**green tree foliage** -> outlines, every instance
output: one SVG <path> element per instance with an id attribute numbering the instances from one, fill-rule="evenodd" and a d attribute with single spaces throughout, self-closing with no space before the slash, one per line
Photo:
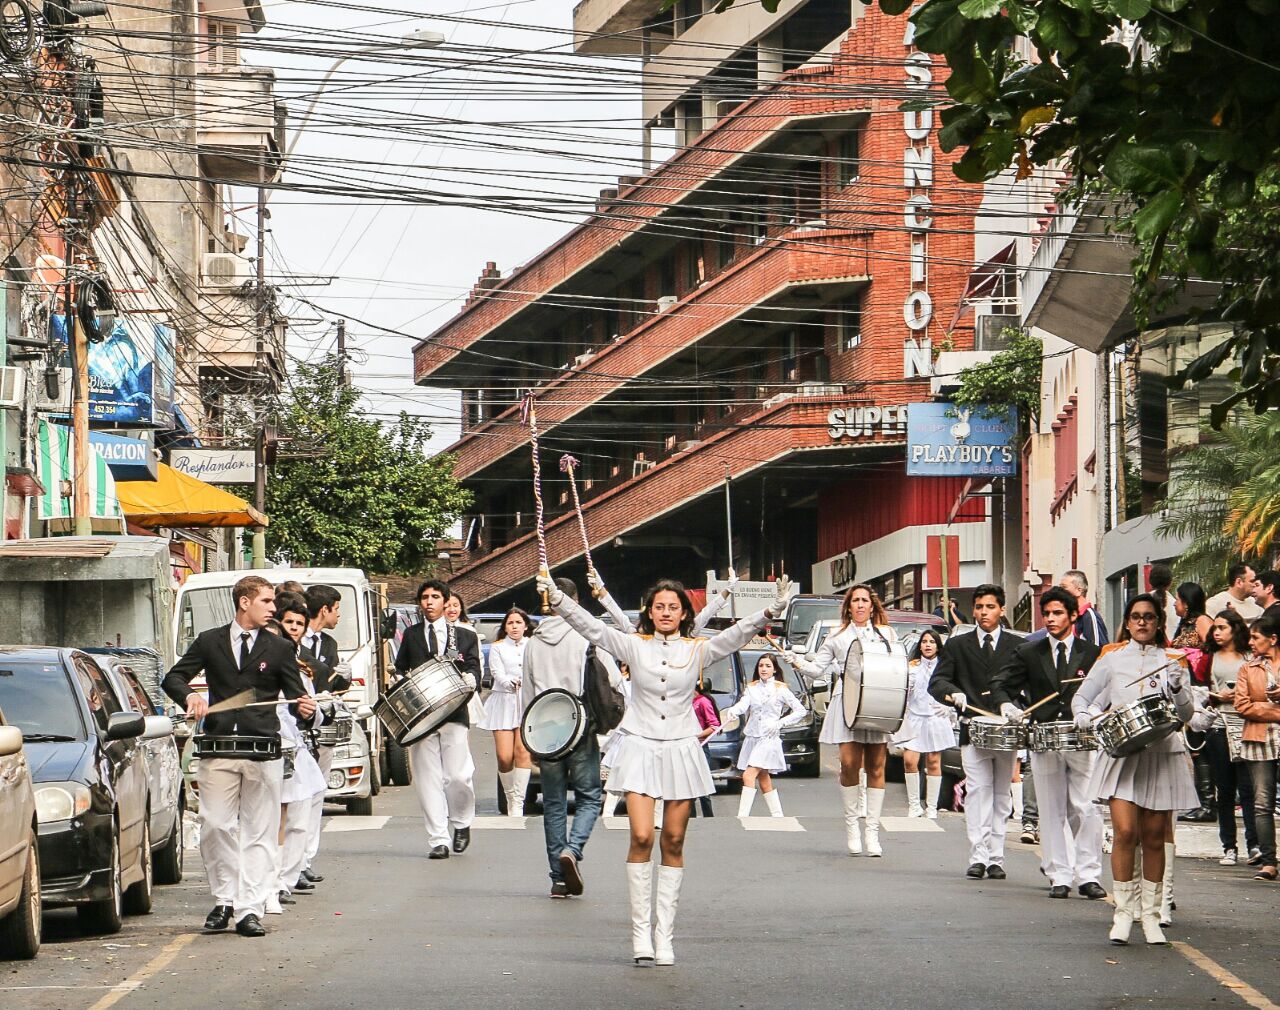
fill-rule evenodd
<path id="1" fill-rule="evenodd" d="M 336 357 L 330 357 L 318 363 L 299 365 L 279 411 L 280 457 L 267 484 L 268 552 L 285 556 L 296 564 L 353 566 L 381 574 L 420 574 L 435 566 L 436 543 L 471 502 L 471 495 L 454 479 L 452 455 L 426 456 L 425 447 L 432 433 L 426 422 L 403 413 L 389 426 L 362 415 L 359 408 L 360 391 L 342 383 Z"/>
<path id="2" fill-rule="evenodd" d="M 1275 451 L 1280 442 L 1280 412 L 1272 411 L 1225 425 L 1218 431 L 1206 430 L 1200 444 L 1173 457 L 1169 498 L 1160 506 L 1166 513 L 1159 530 L 1166 536 L 1191 539 L 1191 547 L 1178 559 L 1178 575 L 1210 585 L 1223 585 L 1228 567 L 1241 558 L 1273 558 L 1280 544 L 1280 462 Z"/>
<path id="3" fill-rule="evenodd" d="M 1008 347 L 992 356 L 991 360 L 962 369 L 959 374 L 960 386 L 952 398 L 954 404 L 976 410 L 985 407 L 992 413 L 1002 414 L 1010 407 L 1017 409 L 1020 423 L 1037 427 L 1039 421 L 1043 348 L 1040 340 L 1016 329 L 1007 329 Z"/>

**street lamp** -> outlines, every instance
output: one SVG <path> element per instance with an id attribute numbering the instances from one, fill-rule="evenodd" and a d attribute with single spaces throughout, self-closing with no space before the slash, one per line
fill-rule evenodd
<path id="1" fill-rule="evenodd" d="M 329 68 L 321 79 L 305 112 L 294 131 L 294 135 L 284 154 L 284 161 L 288 161 L 314 112 L 325 87 L 333 75 L 342 64 L 352 59 L 364 59 L 372 55 L 413 49 L 434 48 L 441 46 L 446 40 L 445 35 L 437 31 L 426 29 L 418 29 L 404 35 L 398 42 L 383 43 L 354 50 L 338 58 Z"/>

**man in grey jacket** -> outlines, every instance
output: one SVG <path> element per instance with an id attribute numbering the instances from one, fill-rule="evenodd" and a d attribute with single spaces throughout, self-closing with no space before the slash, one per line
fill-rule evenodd
<path id="1" fill-rule="evenodd" d="M 552 882 L 550 898 L 563 898 L 584 893 L 580 864 L 584 849 L 601 810 L 600 752 L 595 727 L 589 725 L 581 741 L 565 758 L 539 761 L 544 810 L 544 832 Z M 522 709 L 548 689 L 559 688 L 583 698 L 589 643 L 560 616 L 543 618 L 526 646 L 522 675 Z M 611 657 L 599 652 L 595 657 L 607 666 L 612 684 L 621 686 L 621 675 Z M 555 585 L 571 599 L 578 599 L 577 587 L 570 580 L 558 578 Z M 571 834 L 568 828 L 568 788 L 575 790 L 576 808 Z"/>

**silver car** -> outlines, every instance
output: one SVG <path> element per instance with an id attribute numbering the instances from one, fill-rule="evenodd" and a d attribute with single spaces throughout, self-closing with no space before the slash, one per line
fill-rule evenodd
<path id="1" fill-rule="evenodd" d="M 6 725 L 0 713 L 0 958 L 34 959 L 40 947 L 42 930 L 38 835 L 38 826 L 30 771 L 23 746 L 22 732 L 18 727 Z"/>

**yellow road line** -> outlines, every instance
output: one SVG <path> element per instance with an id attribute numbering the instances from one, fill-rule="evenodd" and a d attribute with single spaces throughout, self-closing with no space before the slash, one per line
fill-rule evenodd
<path id="1" fill-rule="evenodd" d="M 1280 1010 L 1276 1003 L 1217 963 L 1196 948 L 1185 942 L 1173 941 L 1171 946 L 1224 987 L 1227 988 L 1257 1010 Z"/>
<path id="2" fill-rule="evenodd" d="M 194 940 L 198 934 L 190 933 L 178 937 L 170 943 L 138 972 L 118 988 L 93 1004 L 88 1010 L 107 1010 L 135 990 L 170 963 L 182 949 Z"/>

